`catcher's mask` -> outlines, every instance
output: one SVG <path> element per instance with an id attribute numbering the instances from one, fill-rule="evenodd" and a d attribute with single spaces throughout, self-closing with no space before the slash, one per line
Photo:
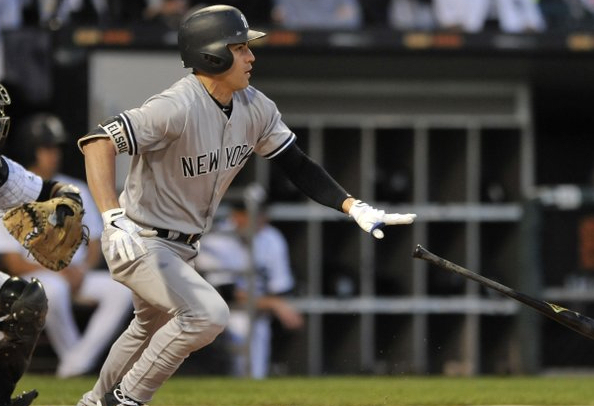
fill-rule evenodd
<path id="1" fill-rule="evenodd" d="M 199 72 L 209 74 L 221 74 L 230 68 L 233 63 L 233 55 L 227 46 L 233 44 L 241 44 L 265 36 L 265 33 L 249 29 L 247 21 L 243 14 L 236 8 L 228 5 L 216 5 L 202 8 L 192 13 L 184 19 L 178 32 L 178 44 L 184 68 L 193 68 Z"/>
<path id="2" fill-rule="evenodd" d="M 3 145 L 8 134 L 9 129 L 10 125 L 10 117 L 5 114 L 4 110 L 4 106 L 11 104 L 11 100 L 9 96 L 8 92 L 4 86 L 0 83 L 0 147 Z"/>

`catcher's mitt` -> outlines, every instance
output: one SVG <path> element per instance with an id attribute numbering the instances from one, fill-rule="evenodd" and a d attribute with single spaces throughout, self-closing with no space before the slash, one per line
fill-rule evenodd
<path id="1" fill-rule="evenodd" d="M 43 202 L 36 202 L 26 203 L 7 211 L 3 217 L 4 225 L 11 235 L 20 242 L 39 263 L 51 270 L 58 271 L 69 265 L 74 254 L 82 242 L 88 243 L 88 229 L 81 223 L 84 211 L 81 203 L 70 198 L 62 196 L 53 198 Z"/>

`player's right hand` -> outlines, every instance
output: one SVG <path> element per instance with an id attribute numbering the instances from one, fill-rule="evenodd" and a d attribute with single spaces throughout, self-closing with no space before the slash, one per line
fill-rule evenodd
<path id="1" fill-rule="evenodd" d="M 113 261 L 119 256 L 124 262 L 132 261 L 142 254 L 146 253 L 146 248 L 144 243 L 140 237 L 147 237 L 156 236 L 157 232 L 153 230 L 147 230 L 140 227 L 126 217 L 124 208 L 117 208 L 108 210 L 102 213 L 104 224 L 104 232 L 109 230 L 108 239 L 109 246 L 108 251 L 108 258 Z"/>
<path id="2" fill-rule="evenodd" d="M 380 229 L 387 225 L 394 225 L 409 224 L 413 223 L 416 217 L 416 214 L 409 213 L 405 214 L 393 213 L 385 213 L 385 211 L 376 209 L 360 200 L 355 200 L 350 209 L 349 214 L 358 224 L 364 231 L 372 234 L 376 238 L 381 240 L 384 236 L 384 232 Z"/>

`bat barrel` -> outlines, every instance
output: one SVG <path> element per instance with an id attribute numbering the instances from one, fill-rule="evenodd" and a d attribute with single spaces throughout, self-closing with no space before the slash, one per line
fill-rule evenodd
<path id="1" fill-rule="evenodd" d="M 526 305 L 529 306 L 555 321 L 591 339 L 594 339 L 594 319 L 582 315 L 576 312 L 548 302 L 531 297 L 490 279 L 469 270 L 463 267 L 436 255 L 427 250 L 420 245 L 416 245 L 412 255 L 415 258 L 423 259 L 434 265 L 447 271 L 455 273 L 475 281 L 485 286 L 501 293 Z"/>

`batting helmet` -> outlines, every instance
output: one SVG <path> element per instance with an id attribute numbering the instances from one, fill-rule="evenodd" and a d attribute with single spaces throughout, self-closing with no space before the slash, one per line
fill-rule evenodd
<path id="1" fill-rule="evenodd" d="M 61 120 L 57 116 L 47 113 L 37 113 L 25 119 L 21 124 L 16 127 L 16 133 L 22 147 L 18 149 L 19 159 L 26 168 L 35 162 L 37 149 L 41 147 L 61 146 L 67 142 L 68 135 Z"/>
<path id="2" fill-rule="evenodd" d="M 265 36 L 265 33 L 249 29 L 248 23 L 244 16 L 237 8 L 226 5 L 216 5 L 199 9 L 188 16 L 181 24 L 178 34 L 178 43 L 184 68 L 193 68 L 200 72 L 210 74 L 220 74 L 229 69 L 233 63 L 233 55 L 227 46 L 231 44 L 241 44 Z"/>
<path id="3" fill-rule="evenodd" d="M 8 134 L 9 129 L 10 125 L 10 117 L 5 114 L 4 110 L 4 106 L 11 104 L 11 100 L 9 96 L 8 92 L 4 86 L 0 83 L 0 147 L 3 145 Z"/>

